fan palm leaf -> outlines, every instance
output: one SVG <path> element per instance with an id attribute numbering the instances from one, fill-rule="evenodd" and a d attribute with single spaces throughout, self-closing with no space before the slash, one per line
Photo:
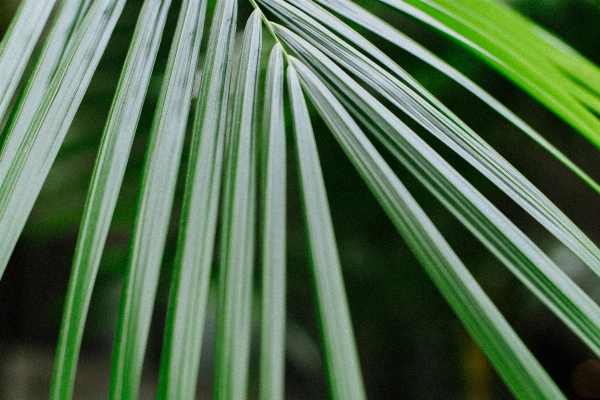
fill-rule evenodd
<path id="1" fill-rule="evenodd" d="M 525 399 L 565 397 L 461 259 L 386 158 L 397 161 L 596 355 L 600 358 L 600 307 L 538 245 L 411 127 L 413 122 L 480 172 L 584 263 L 594 273 L 600 276 L 600 248 L 515 167 L 443 103 L 376 45 L 350 26 L 362 27 L 402 48 L 450 77 L 527 135 L 598 194 L 600 185 L 528 124 L 466 76 L 390 24 L 350 0 L 249 0 L 252 10 L 241 43 L 236 45 L 239 2 L 235 0 L 182 0 L 148 140 L 121 298 L 111 371 L 110 399 L 137 398 L 173 209 L 181 208 L 158 382 L 159 399 L 194 399 L 212 275 L 218 280 L 214 394 L 217 399 L 247 398 L 255 291 L 253 279 L 257 259 L 262 271 L 260 349 L 260 396 L 264 399 L 283 398 L 285 377 L 287 172 L 295 162 L 327 379 L 332 399 L 364 399 L 367 394 L 359 362 L 360 343 L 356 343 L 334 228 L 313 126 L 322 120 L 437 288 L 515 396 Z M 4 272 L 125 4 L 124 0 L 62 0 L 52 17 L 53 2 L 23 1 L 0 45 L 0 122 L 5 121 L 0 146 L 0 278 Z M 489 0 L 382 0 L 388 6 L 451 38 L 517 84 L 597 147 L 600 143 L 600 69 L 560 40 L 506 6 Z M 54 368 L 51 398 L 71 398 L 85 325 L 103 253 L 153 71 L 171 7 L 171 0 L 145 0 L 140 12 L 95 163 L 75 251 Z M 181 203 L 175 192 L 189 125 L 189 154 Z M 287 135 L 293 135 L 294 159 L 286 157 Z M 261 61 L 264 54 L 271 54 L 264 78 Z M 210 28 L 204 28 L 207 13 L 211 19 Z M 201 41 L 206 30 L 208 38 L 206 48 Z M 50 18 L 48 33 L 41 29 Z"/>

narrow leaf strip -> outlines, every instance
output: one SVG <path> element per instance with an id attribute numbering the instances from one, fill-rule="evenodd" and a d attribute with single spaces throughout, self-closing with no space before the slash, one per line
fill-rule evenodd
<path id="1" fill-rule="evenodd" d="M 0 242 L 0 276 L 2 275 L 15 244 L 20 234 L 74 116 L 112 32 L 124 4 L 124 0 L 103 0 L 95 3 L 86 18 L 68 53 L 62 59 L 57 71 L 53 72 L 58 57 L 49 50 L 61 48 L 62 23 L 55 31 L 49 43 L 46 47 L 45 56 L 39 64 L 32 82 L 26 90 L 26 99 L 18 106 L 16 123 L 10 125 L 8 137 L 0 159 L 0 231 L 2 235 Z M 46 54 L 52 62 L 46 63 Z"/>
<path id="2" fill-rule="evenodd" d="M 415 255 L 465 326 L 481 347 L 514 394 L 520 399 L 559 399 L 564 397 L 557 387 L 503 317 L 404 186 L 344 108 L 319 79 L 305 66 L 293 59 L 293 64 L 298 71 L 303 86 L 337 140 L 355 166 Z"/>
<path id="3" fill-rule="evenodd" d="M 363 88 L 319 51 L 307 42 L 283 27 L 274 24 L 277 33 L 318 75 L 322 74 L 332 91 L 377 137 L 400 162 L 446 207 L 518 278 L 571 329 L 587 344 L 594 353 L 600 355 L 600 308 L 524 234 L 491 203 L 418 136 Z"/>
<path id="4" fill-rule="evenodd" d="M 77 30 L 81 25 L 81 24 L 87 13 L 93 0 L 81 0 L 80 3 L 80 7 L 78 17 L 76 22 L 74 26 L 74 30 Z"/>
<path id="5" fill-rule="evenodd" d="M 262 209 L 262 311 L 260 375 L 260 399 L 265 400 L 284 399 L 284 381 L 286 302 L 286 243 L 285 224 L 286 218 L 286 145 L 283 100 L 283 61 L 281 45 L 276 44 L 271 53 L 266 78 L 264 115 L 263 124 L 262 169 L 263 173 L 261 197 Z"/>
<path id="6" fill-rule="evenodd" d="M 142 178 L 142 185 L 137 210 L 128 265 L 124 283 L 117 329 L 111 376 L 110 399 L 135 399 L 137 395 L 163 253 L 167 234 L 184 137 L 189 111 L 207 2 L 200 0 L 183 1 L 165 76 L 151 131 Z"/>
<path id="7" fill-rule="evenodd" d="M 215 398 L 223 400 L 245 399 L 247 395 L 248 369 L 249 365 L 255 235 L 256 191 L 256 130 L 257 120 L 256 116 L 258 87 L 262 41 L 261 13 L 257 10 L 252 13 L 247 23 L 242 46 L 229 133 L 226 172 L 224 185 L 223 212 L 223 226 L 221 234 L 221 241 L 216 353 Z"/>
<path id="8" fill-rule="evenodd" d="M 529 23 L 529 28 L 543 40 L 559 51 L 552 52 L 550 56 L 553 62 L 571 76 L 578 82 L 590 90 L 594 92 L 596 96 L 600 96 L 600 68 L 557 37 L 553 35 L 539 26 L 533 23 Z"/>
<path id="9" fill-rule="evenodd" d="M 23 144 L 33 142 L 36 133 L 28 128 L 49 90 L 52 79 L 59 68 L 61 60 L 67 52 L 68 43 L 75 43 L 80 35 L 73 34 L 77 18 L 80 13 L 81 5 L 79 0 L 64 0 L 59 6 L 39 56 L 20 93 L 0 142 L 4 141 L 0 155 L 0 185 L 7 174 L 11 164 L 26 152 L 28 148 Z M 66 60 L 62 60 L 64 65 Z"/>
<path id="10" fill-rule="evenodd" d="M 406 85 L 302 12 L 290 6 L 281 5 L 276 10 L 287 20 L 301 29 L 323 52 L 337 61 L 345 68 L 353 73 L 417 122 L 472 165 L 538 221 L 589 266 L 600 277 L 600 249 L 578 228 L 539 190 L 479 136 L 455 115 L 423 88 L 409 75 L 358 34 L 340 23 L 336 24 L 338 29 L 347 37 L 352 37 L 359 47 L 374 54 L 392 70 L 411 86 Z M 327 16 L 317 7 L 311 7 L 308 11 L 313 15 L 320 15 L 331 24 L 336 23 L 333 16 Z M 304 0 L 292 0 L 303 4 Z"/>
<path id="11" fill-rule="evenodd" d="M 51 390 L 51 398 L 56 400 L 71 398 L 80 346 L 90 301 L 102 253 L 124 174 L 129 154 L 163 30 L 170 0 L 153 0 L 145 2 L 140 15 L 102 140 L 91 182 L 75 254 L 69 287 L 64 310 Z"/>
<path id="12" fill-rule="evenodd" d="M 236 11 L 235 2 L 221 0 L 218 4 L 212 24 L 199 92 L 191 145 L 177 249 L 172 281 L 169 306 L 167 314 L 158 391 L 158 399 L 194 399 L 200 358 L 201 345 L 213 258 L 224 152 L 227 117 L 235 34 Z"/>
<path id="13" fill-rule="evenodd" d="M 335 12 L 369 30 L 422 60 L 455 81 L 480 99 L 518 128 L 552 155 L 580 178 L 594 190 L 600 194 L 600 185 L 542 136 L 506 107 L 467 77 L 428 50 L 381 19 L 347 0 L 319 0 L 317 1 Z M 391 61 L 372 45 L 364 47 L 352 37 L 344 35 L 348 39 L 353 41 L 356 45 L 379 61 L 397 75 L 401 77 L 390 63 Z M 328 25 L 342 34 L 343 31 L 338 28 L 338 23 Z M 319 13 L 311 13 L 312 16 L 326 23 L 324 19 L 318 18 Z"/>
<path id="14" fill-rule="evenodd" d="M 299 168 L 300 185 L 309 249 L 312 261 L 312 266 L 320 324 L 323 340 L 326 366 L 332 398 L 337 400 L 346 399 L 362 399 L 366 398 L 343 281 L 340 262 L 316 145 L 307 109 L 295 69 L 291 65 L 287 71 L 288 87 L 291 100 Z"/>
<path id="15" fill-rule="evenodd" d="M 600 117 L 600 96 L 590 91 L 586 88 L 579 84 L 572 85 L 571 91 L 582 103 L 592 111 L 596 113 L 596 115 Z"/>
<path id="16" fill-rule="evenodd" d="M 26 0 L 21 3 L 0 45 L 0 87 L 0 128 L 6 112 L 27 64 L 54 5 L 56 0 L 41 1 L 35 0 Z"/>

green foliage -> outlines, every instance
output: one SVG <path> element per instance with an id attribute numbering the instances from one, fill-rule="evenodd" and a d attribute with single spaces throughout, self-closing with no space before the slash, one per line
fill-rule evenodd
<path id="1" fill-rule="evenodd" d="M 111 373 L 110 399 L 137 399 L 161 274 L 173 259 L 164 334 L 157 394 L 162 399 L 194 399 L 212 278 L 218 280 L 214 395 L 222 399 L 248 398 L 253 312 L 261 308 L 259 386 L 262 399 L 284 398 L 288 273 L 288 187 L 298 188 L 295 201 L 300 201 L 330 397 L 337 399 L 365 399 L 370 390 L 363 380 L 348 299 L 354 296 L 345 287 L 332 215 L 318 149 L 320 127 L 326 126 L 436 287 L 515 396 L 525 399 L 566 397 L 480 284 L 452 244 L 404 180 L 413 178 L 596 355 L 600 358 L 600 307 L 525 233 L 495 205 L 453 163 L 466 163 L 485 177 L 599 277 L 600 248 L 514 166 L 409 73 L 375 43 L 377 35 L 417 57 L 462 86 L 539 145 L 598 195 L 600 186 L 548 140 L 464 74 L 378 16 L 348 0 L 249 0 L 186 0 L 171 9 L 171 0 L 144 0 L 97 154 L 75 250 L 52 379 L 52 399 L 71 398 L 85 327 L 112 219 L 119 213 L 118 195 L 125 187 L 127 165 L 133 161 L 135 130 L 142 130 L 145 108 L 156 91 L 152 75 L 161 82 L 148 136 L 118 316 Z M 4 271 L 65 138 L 125 5 L 125 0 L 62 0 L 44 36 L 41 31 L 55 3 L 24 0 L 0 45 L 0 122 L 4 123 L 0 145 L 0 277 Z M 486 0 L 383 0 L 390 7 L 451 38 L 526 91 L 596 146 L 600 145 L 600 69 L 551 34 L 504 5 Z M 160 76 L 160 48 L 169 16 L 179 14 L 169 51 L 164 74 Z M 243 5 L 253 9 L 240 44 L 236 44 L 237 24 L 246 22 Z M 168 238 L 177 230 L 175 254 L 166 253 Z M 261 285 L 254 285 L 255 264 L 260 265 Z M 433 145 L 423 135 L 434 137 L 448 149 Z M 178 191 L 178 176 L 185 175 L 182 196 Z M 265 54 L 270 54 L 268 68 L 261 68 Z M 290 135 L 294 157 L 286 155 Z M 190 154 L 180 173 L 183 152 Z"/>

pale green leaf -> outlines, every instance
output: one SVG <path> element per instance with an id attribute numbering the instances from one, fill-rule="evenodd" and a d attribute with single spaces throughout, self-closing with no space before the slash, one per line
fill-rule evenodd
<path id="1" fill-rule="evenodd" d="M 331 397 L 337 400 L 366 399 L 346 295 L 335 237 L 313 131 L 301 88 L 294 68 L 290 66 L 287 73 L 288 87 L 292 108 L 302 202 L 305 222 L 320 324 Z"/>
<path id="2" fill-rule="evenodd" d="M 111 219 L 114 211 L 138 121 L 163 30 L 170 1 L 166 0 L 147 1 L 142 9 L 104 133 L 96 162 L 74 258 L 70 282 L 64 309 L 63 319 L 55 363 L 51 399 L 71 398 L 81 341 L 92 293 Z"/>
<path id="3" fill-rule="evenodd" d="M 13 20 L 0 44 L 0 89 L 0 124 L 1 124 L 23 73 L 48 17 L 54 5 L 56 0 L 41 1 L 37 0 L 26 0 L 21 3 Z"/>
<path id="4" fill-rule="evenodd" d="M 215 388 L 215 398 L 226 400 L 246 399 L 247 391 L 250 345 L 255 236 L 257 145 L 257 100 L 262 44 L 262 27 L 260 11 L 256 10 L 247 22 L 236 81 L 235 94 L 229 127 L 228 145 L 222 209 L 223 215 L 221 236 L 219 290 L 217 326 Z"/>
<path id="5" fill-rule="evenodd" d="M 45 52 L 26 91 L 25 100 L 17 106 L 17 116 L 9 126 L 8 136 L 0 160 L 0 230 L 3 236 L 0 242 L 0 276 L 2 275 L 15 244 L 43 184 L 108 41 L 124 4 L 124 0 L 103 0 L 95 3 L 84 20 L 65 56 L 61 57 L 68 28 L 72 24 L 77 8 L 67 1 L 63 6 L 63 12 L 45 46 Z"/>
<path id="6" fill-rule="evenodd" d="M 298 70 L 303 86 L 338 141 L 422 265 L 463 323 L 481 347 L 516 396 L 523 399 L 559 399 L 564 397 L 557 387 L 480 287 L 417 203 L 341 104 L 315 75 L 305 66 L 295 60 L 293 64 Z"/>
<path id="7" fill-rule="evenodd" d="M 330 88 L 342 101 L 378 138 L 388 149 L 446 207 L 518 278 L 571 329 L 587 344 L 594 353 L 600 355 L 600 308 L 525 235 L 493 205 L 407 126 L 377 100 L 312 45 L 283 27 L 275 25 L 278 34 L 315 72 L 329 80 Z"/>
<path id="8" fill-rule="evenodd" d="M 5 176 L 11 163 L 19 156 L 21 143 L 33 141 L 33 132 L 26 129 L 32 122 L 50 87 L 52 79 L 59 68 L 59 64 L 64 55 L 68 53 L 67 49 L 70 42 L 71 48 L 76 41 L 78 35 L 73 34 L 78 18 L 82 18 L 81 4 L 79 0 L 66 0 L 60 3 L 49 32 L 45 40 L 39 57 L 28 77 L 15 105 L 7 127 L 3 133 L 5 137 L 0 158 L 0 177 Z"/>
<path id="9" fill-rule="evenodd" d="M 286 152 L 286 144 L 283 102 L 283 67 L 282 48 L 278 43 L 271 52 L 266 79 L 263 130 L 262 163 L 261 168 L 263 173 L 261 194 L 262 210 L 262 306 L 260 377 L 260 396 L 262 400 L 284 399 L 285 366 L 286 276 Z"/>
<path id="10" fill-rule="evenodd" d="M 206 1 L 200 0 L 183 1 L 156 112 L 151 129 L 142 178 L 142 184 L 121 300 L 111 375 L 110 399 L 131 399 L 137 396 L 143 361 L 170 217 L 181 154 L 191 101 L 192 92 L 203 29 Z"/>
<path id="11" fill-rule="evenodd" d="M 227 124 L 227 115 L 235 34 L 235 4 L 231 1 L 220 1 L 217 6 L 210 33 L 207 55 L 202 74 L 192 138 L 177 249 L 171 286 L 170 301 L 167 315 L 158 390 L 158 399 L 194 399 L 195 395 L 211 270 L 216 230 Z"/>

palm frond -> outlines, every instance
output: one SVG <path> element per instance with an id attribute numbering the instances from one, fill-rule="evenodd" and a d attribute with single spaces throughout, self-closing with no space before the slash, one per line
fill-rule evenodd
<path id="1" fill-rule="evenodd" d="M 348 0 L 321 0 L 318 2 L 340 15 L 369 30 L 425 62 L 455 81 L 480 99 L 522 131 L 568 168 L 597 192 L 600 193 L 600 185 L 539 133 L 474 82 L 430 51 L 380 18 L 372 14 Z M 385 66 L 397 76 L 404 78 L 405 76 L 393 62 L 378 49 L 365 39 L 346 33 L 345 37 Z M 321 15 L 326 15 L 315 6 L 308 3 L 302 2 L 303 6 L 312 11 L 310 15 L 327 25 L 332 29 L 339 32 L 348 32 L 348 28 L 331 16 L 321 17 Z M 569 56 L 579 60 L 576 65 L 572 65 L 574 73 L 586 70 L 585 76 L 593 75 L 594 66 L 582 57 L 577 55 L 571 50 L 567 50 Z M 547 33 L 548 40 L 558 40 Z M 557 57 L 558 60 L 564 61 L 566 57 Z M 294 2 L 298 4 L 298 0 Z"/>
<path id="2" fill-rule="evenodd" d="M 261 372 L 260 395 L 263 400 L 284 398 L 284 383 L 286 300 L 286 186 L 286 145 L 284 112 L 283 83 L 284 77 L 282 47 L 277 43 L 271 52 L 265 85 L 265 98 L 263 127 L 264 131 L 261 168 L 263 172 L 261 193 L 262 209 L 262 298 L 261 355 L 260 364 Z"/>
<path id="3" fill-rule="evenodd" d="M 387 65 L 410 86 L 407 86 L 326 29 L 318 24 L 302 11 L 282 6 L 280 15 L 290 24 L 320 45 L 320 49 L 340 65 L 350 71 L 378 93 L 413 119 L 466 160 L 536 219 L 588 265 L 596 274 L 600 275 L 600 250 L 554 205 L 531 183 L 478 135 L 447 108 L 438 101 L 392 61 L 347 27 L 339 26 L 345 37 L 353 37 L 359 48 L 368 50 L 379 55 L 378 59 L 387 61 Z M 307 8 L 311 15 L 320 15 L 318 8 Z M 332 25 L 336 22 L 333 17 L 321 14 L 323 19 L 327 19 Z"/>
<path id="4" fill-rule="evenodd" d="M 427 216 L 341 104 L 309 68 L 296 62 L 295 66 L 300 72 L 304 86 L 334 135 L 366 182 L 376 195 L 377 199 L 428 273 L 467 328 L 482 347 L 512 390 L 517 396 L 532 398 L 562 398 L 562 394 L 477 283 Z"/>
<path id="5" fill-rule="evenodd" d="M 41 34 L 46 21 L 50 14 L 55 2 L 51 1 L 40 3 L 32 0 L 22 2 L 13 21 L 0 45 L 0 75 L 4 77 L 0 82 L 0 123 L 4 118 L 7 109 L 35 46 Z"/>
<path id="6" fill-rule="evenodd" d="M 382 0 L 387 4 L 443 32 L 462 44 L 507 76 L 575 128 L 596 146 L 600 146 L 600 122 L 585 105 L 581 103 L 581 93 L 578 89 L 578 84 L 555 67 L 554 63 L 549 62 L 548 46 L 528 29 L 514 28 L 515 18 L 510 18 L 504 13 L 497 11 L 494 18 L 484 17 L 481 13 L 489 7 L 500 10 L 498 6 L 494 7 L 493 2 L 486 0 L 478 0 L 465 7 L 456 3 L 444 1 L 424 2 L 416 0 Z M 504 24 L 497 22 L 507 20 Z"/>
<path id="7" fill-rule="evenodd" d="M 359 357 L 362 341 L 356 340 L 338 245 L 319 150 L 317 124 L 322 121 L 453 311 L 484 352 L 514 395 L 526 399 L 566 397 L 480 284 L 420 202 L 385 159 L 396 161 L 425 189 L 596 355 L 600 358 L 600 307 L 523 231 L 409 125 L 414 123 L 473 167 L 574 254 L 590 270 L 600 277 L 600 249 L 563 211 L 483 138 L 487 132 L 476 132 L 390 56 L 360 33 L 365 29 L 422 60 L 458 83 L 537 143 L 598 195 L 600 185 L 524 120 L 458 70 L 376 15 L 348 0 L 249 0 L 254 12 L 249 16 L 241 44 L 237 47 L 238 0 L 182 0 L 150 130 L 117 322 L 109 395 L 111 399 L 137 398 L 174 205 L 180 206 L 176 191 L 179 174 L 185 175 L 157 390 L 160 399 L 193 399 L 196 395 L 211 276 L 218 281 L 214 393 L 218 399 L 245 399 L 258 379 L 261 399 L 282 399 L 285 395 L 286 338 L 288 282 L 288 201 L 296 185 L 307 239 L 307 250 L 330 396 L 337 399 L 365 399 L 370 385 L 363 379 Z M 0 278 L 6 267 L 124 7 L 124 0 L 62 0 L 51 18 L 55 3 L 24 0 L 0 45 L 0 122 L 6 122 L 0 142 Z M 504 5 L 488 0 L 385 0 L 381 3 L 451 38 L 510 79 L 594 144 L 600 146 L 600 69 L 556 37 Z M 98 151 L 73 260 L 51 387 L 52 399 L 71 398 L 83 335 L 102 258 L 146 97 L 154 91 L 151 78 L 162 37 L 168 32 L 170 0 L 144 0 Z M 250 370 L 254 312 L 259 303 L 261 307 L 260 374 Z M 187 170 L 179 171 L 189 125 L 191 129 Z M 213 15 L 206 49 L 201 48 L 206 15 Z M 254 285 L 255 260 L 260 260 L 262 285 Z M 263 85 L 263 55 L 271 51 Z M 194 124 L 187 123 L 195 100 Z M 199 83 L 197 101 L 193 92 L 196 79 Z M 293 132 L 294 141 L 286 141 L 286 132 Z M 294 159 L 298 172 L 287 163 Z M 291 147 L 296 158 L 286 157 Z"/>
<path id="8" fill-rule="evenodd" d="M 291 101 L 298 158 L 299 177 L 304 208 L 304 215 L 313 270 L 313 277 L 324 345 L 325 359 L 332 397 L 336 399 L 362 399 L 366 398 L 362 381 L 342 276 L 338 252 L 314 136 L 310 123 L 310 119 L 293 63 L 288 69 L 287 76 Z"/>
<path id="9" fill-rule="evenodd" d="M 260 12 L 256 10 L 247 22 L 236 81 L 229 131 L 226 159 L 222 208 L 224 213 L 221 239 L 218 312 L 217 325 L 215 380 L 215 398 L 220 399 L 242 399 L 246 397 L 250 350 L 251 319 L 253 283 L 255 227 L 255 213 L 257 185 L 256 167 L 257 161 L 257 94 L 262 46 L 262 32 Z"/>
<path id="10" fill-rule="evenodd" d="M 310 65 L 334 83 L 335 90 L 341 91 L 340 96 L 351 100 L 347 104 L 377 136 L 393 155 L 427 187 L 495 256 L 569 326 L 596 354 L 600 355 L 600 318 L 596 318 L 600 309 L 565 273 L 522 232 L 408 127 L 324 55 L 303 39 L 281 26 L 277 26 L 277 33 Z"/>

